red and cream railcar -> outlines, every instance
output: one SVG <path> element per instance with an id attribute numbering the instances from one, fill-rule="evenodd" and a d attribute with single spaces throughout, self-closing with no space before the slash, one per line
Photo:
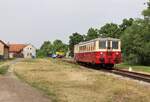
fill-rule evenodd
<path id="1" fill-rule="evenodd" d="M 81 62 L 95 64 L 108 66 L 113 67 L 115 63 L 116 64 L 120 63 L 122 59 L 121 56 L 121 43 L 120 39 L 110 38 L 99 38 L 89 41 L 80 43 L 76 45 L 75 44 L 74 51 L 74 60 L 77 62 Z"/>

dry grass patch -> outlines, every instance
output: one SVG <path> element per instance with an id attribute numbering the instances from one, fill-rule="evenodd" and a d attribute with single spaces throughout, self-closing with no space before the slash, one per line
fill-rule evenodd
<path id="1" fill-rule="evenodd" d="M 42 90 L 48 94 L 55 102 L 136 102 L 149 102 L 150 98 L 150 87 L 148 86 L 144 86 L 134 82 L 125 80 L 122 80 L 114 77 L 108 76 L 98 71 L 92 70 L 94 71 L 90 71 L 83 69 L 82 69 L 77 65 L 67 63 L 56 60 L 50 59 L 37 59 L 33 61 L 32 60 L 28 60 L 18 63 L 14 66 L 15 70 L 15 72 L 19 77 L 27 82 L 33 86 Z"/>

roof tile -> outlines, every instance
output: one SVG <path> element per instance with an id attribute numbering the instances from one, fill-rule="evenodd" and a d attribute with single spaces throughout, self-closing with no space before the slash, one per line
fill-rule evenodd
<path id="1" fill-rule="evenodd" d="M 23 48 L 24 48 L 28 45 L 22 44 L 9 44 L 9 52 L 16 52 L 17 53 L 23 50 Z"/>

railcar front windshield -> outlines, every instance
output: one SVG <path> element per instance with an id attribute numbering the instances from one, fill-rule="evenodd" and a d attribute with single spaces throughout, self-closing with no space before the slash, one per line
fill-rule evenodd
<path id="1" fill-rule="evenodd" d="M 100 40 L 99 43 L 99 49 L 119 49 L 119 41 L 105 40 Z"/>
<path id="2" fill-rule="evenodd" d="M 117 41 L 112 41 L 112 49 L 119 49 L 119 42 Z"/>
<path id="3" fill-rule="evenodd" d="M 103 41 L 99 41 L 99 48 L 102 49 L 106 49 L 106 40 L 101 40 Z"/>
<path id="4" fill-rule="evenodd" d="M 109 39 L 107 42 L 107 49 L 111 49 L 111 41 Z"/>

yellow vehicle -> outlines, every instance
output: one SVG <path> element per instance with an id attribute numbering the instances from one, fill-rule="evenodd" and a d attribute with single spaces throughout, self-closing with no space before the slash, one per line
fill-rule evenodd
<path id="1" fill-rule="evenodd" d="M 61 52 L 56 52 L 57 57 L 60 58 L 64 57 L 65 56 L 65 52 L 63 52 L 59 51 Z"/>

